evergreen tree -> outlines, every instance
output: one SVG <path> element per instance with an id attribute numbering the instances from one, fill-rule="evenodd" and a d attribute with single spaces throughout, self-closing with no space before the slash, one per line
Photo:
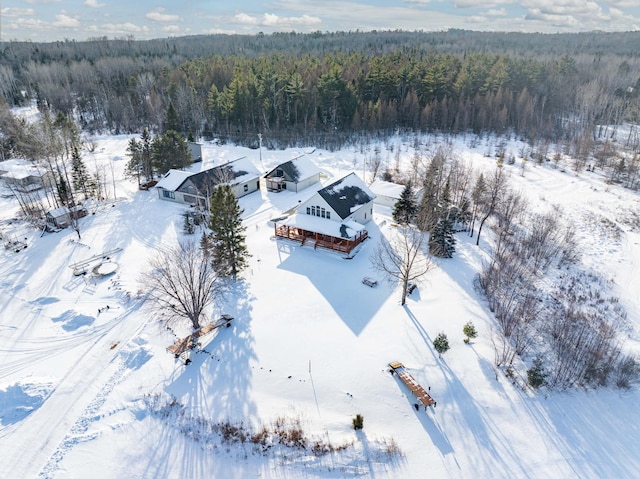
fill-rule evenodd
<path id="1" fill-rule="evenodd" d="M 466 337 L 464 341 L 465 343 L 469 343 L 471 339 L 473 339 L 477 337 L 477 331 L 472 321 L 468 321 L 463 327 L 463 333 Z"/>
<path id="2" fill-rule="evenodd" d="M 182 134 L 182 129 L 180 121 L 177 113 L 172 103 L 170 103 L 168 107 L 165 122 L 164 129 L 165 133 L 170 131 L 174 131 Z"/>
<path id="3" fill-rule="evenodd" d="M 209 227 L 212 231 L 208 240 L 203 239 L 200 244 L 211 254 L 213 267 L 220 276 L 230 276 L 235 280 L 238 273 L 247 267 L 248 251 L 246 245 L 245 228 L 242 224 L 241 216 L 242 212 L 232 189 L 228 184 L 217 186 L 211 199 L 211 212 Z"/>
<path id="4" fill-rule="evenodd" d="M 92 193 L 93 187 L 91 178 L 81 157 L 77 145 L 73 145 L 72 150 L 72 179 L 73 187 L 76 192 L 82 191 L 85 201 Z"/>
<path id="5" fill-rule="evenodd" d="M 432 255 L 444 258 L 452 258 L 455 251 L 454 221 L 450 214 L 451 205 L 450 204 L 450 190 L 449 181 L 447 180 L 445 187 L 442 193 L 436 214 L 436 223 L 429 237 L 429 250 Z"/>
<path id="6" fill-rule="evenodd" d="M 56 182 L 56 188 L 58 196 L 58 199 L 61 205 L 68 207 L 72 206 L 72 199 L 70 190 L 68 185 L 63 175 L 58 171 L 58 179 Z"/>
<path id="7" fill-rule="evenodd" d="M 129 162 L 128 162 L 124 173 L 126 177 L 131 178 L 137 178 L 138 185 L 141 185 L 142 165 L 140 147 L 140 145 L 135 138 L 130 138 L 126 151 L 130 158 Z"/>
<path id="8" fill-rule="evenodd" d="M 153 167 L 152 142 L 148 129 L 143 129 L 139 142 L 134 138 L 130 139 L 127 149 L 127 153 L 130 158 L 125 171 L 125 176 L 132 178 L 137 178 L 139 186 L 142 182 L 142 178 L 146 182 L 152 180 L 154 177 Z"/>
<path id="9" fill-rule="evenodd" d="M 433 342 L 434 349 L 439 353 L 439 357 L 450 349 L 450 348 L 447 336 L 443 333 L 439 333 L 436 337 Z"/>
<path id="10" fill-rule="evenodd" d="M 417 211 L 417 206 L 414 197 L 414 193 L 410 182 L 405 187 L 400 197 L 394 206 L 393 213 L 393 218 L 397 223 L 404 224 L 409 224 L 413 219 Z"/>
<path id="11" fill-rule="evenodd" d="M 169 130 L 164 134 L 155 137 L 151 143 L 151 159 L 154 171 L 161 175 L 165 174 L 170 168 L 183 168 L 188 167 L 191 163 L 191 157 L 186 140 L 180 134 L 173 130 Z"/>

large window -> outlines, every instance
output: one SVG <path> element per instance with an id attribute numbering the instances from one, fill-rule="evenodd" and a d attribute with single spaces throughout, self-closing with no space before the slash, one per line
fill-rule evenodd
<path id="1" fill-rule="evenodd" d="M 328 219 L 330 219 L 330 211 L 327 211 L 324 207 L 316 206 L 311 206 L 306 208 L 306 211 L 308 215 L 316 216 Z"/>
<path id="2" fill-rule="evenodd" d="M 163 190 L 163 195 L 165 198 L 174 199 L 175 199 L 175 194 L 173 191 Z"/>
<path id="3" fill-rule="evenodd" d="M 185 202 L 192 204 L 195 204 L 197 200 L 196 199 L 194 196 L 185 194 L 183 196 Z"/>

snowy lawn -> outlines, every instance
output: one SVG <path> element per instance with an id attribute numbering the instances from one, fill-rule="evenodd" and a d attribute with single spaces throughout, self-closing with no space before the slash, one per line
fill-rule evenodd
<path id="1" fill-rule="evenodd" d="M 379 209 L 367 227 L 370 237 L 353 259 L 274 238 L 272 219 L 310 196 L 314 191 L 251 194 L 242 198 L 250 265 L 228 296 L 210 312 L 212 319 L 225 313 L 235 317 L 230 328 L 220 328 L 185 367 L 164 349 L 189 331 L 188 323 L 168 331 L 161 316 L 149 309 L 138 279 L 155 251 L 182 238 L 182 206 L 159 200 L 156 191 L 139 191 L 133 181 L 117 179 L 117 198 L 93 206 L 81 223 L 81 241 L 71 229 L 45 235 L 16 223 L 3 222 L 3 231 L 26 238 L 28 248 L 20 252 L 0 250 L 0 471 L 10 471 L 12 477 L 173 478 L 434 477 L 531 478 L 535 477 L 634 478 L 640 470 L 638 391 L 603 390 L 535 393 L 496 370 L 490 332 L 494 320 L 473 285 L 492 242 L 487 229 L 478 248 L 466 233 L 459 233 L 455 258 L 441 261 L 400 307 L 400 291 L 371 269 L 370 256 L 379 240 L 393 229 L 389 210 Z M 604 183 L 600 176 L 529 165 L 523 177 L 518 166 L 506 166 L 513 184 L 541 209 L 557 203 L 581 226 L 578 236 L 585 263 L 610 279 L 629 316 L 627 349 L 640 351 L 640 201 L 637 194 Z M 264 165 L 259 164 L 257 150 L 205 144 L 203 167 L 248 155 L 262 171 L 301 154 L 299 149 L 262 153 Z M 362 175 L 362 153 L 348 150 L 336 153 L 316 151 L 310 157 L 324 172 L 327 182 L 355 169 Z M 111 258 L 120 266 L 115 274 L 99 278 L 72 275 L 70 264 L 115 248 L 123 248 Z M 437 402 L 437 408 L 415 410 L 415 397 L 387 367 L 390 361 L 401 361 Z M 128 137 L 97 137 L 97 154 L 87 154 L 87 164 L 112 162 L 121 174 Z M 496 161 L 483 157 L 484 144 L 472 149 L 461 139 L 454 144 L 460 154 L 479 168 L 492 168 Z M 431 344 L 440 331 L 448 335 L 451 349 L 440 358 Z M 468 345 L 463 342 L 462 326 L 472 320 L 480 335 Z M 2 219 L 12 218 L 17 209 L 12 200 L 3 198 Z M 364 429 L 355 432 L 351 422 L 357 413 L 364 416 Z M 288 433 L 300 440 L 289 447 L 276 443 Z M 414 151 L 397 140 L 407 165 Z M 374 289 L 361 284 L 365 275 L 379 280 Z"/>

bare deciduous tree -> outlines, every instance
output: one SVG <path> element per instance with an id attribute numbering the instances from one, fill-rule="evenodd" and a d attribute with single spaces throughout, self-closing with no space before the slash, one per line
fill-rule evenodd
<path id="1" fill-rule="evenodd" d="M 389 282 L 402 284 L 401 304 L 405 305 L 409 282 L 417 280 L 428 273 L 435 265 L 429 255 L 424 252 L 427 242 L 426 233 L 408 226 L 399 226 L 388 240 L 383 237 L 370 258 L 373 267 L 384 275 Z"/>
<path id="2" fill-rule="evenodd" d="M 200 247 L 197 241 L 191 240 L 182 240 L 177 246 L 163 250 L 150 261 L 150 269 L 143 274 L 142 280 L 156 306 L 163 308 L 170 308 L 177 318 L 189 319 L 194 329 L 200 328 L 200 321 L 205 309 L 218 297 L 223 293 L 223 282 L 211 265 L 211 258 Z"/>

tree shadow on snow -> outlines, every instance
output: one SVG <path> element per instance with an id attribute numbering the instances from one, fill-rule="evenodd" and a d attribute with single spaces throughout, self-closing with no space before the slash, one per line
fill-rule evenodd
<path id="1" fill-rule="evenodd" d="M 203 416 L 215 422 L 229 420 L 233 422 L 237 420 L 249 420 L 256 417 L 257 408 L 250 394 L 250 389 L 252 377 L 251 362 L 256 360 L 254 349 L 254 340 L 250 325 L 251 321 L 251 302 L 244 282 L 238 282 L 230 292 L 227 307 L 222 313 L 230 315 L 234 318 L 230 327 L 219 328 L 211 339 L 202 345 L 202 350 L 191 354 L 191 363 L 187 366 L 178 366 L 181 371 L 166 388 L 166 392 L 180 399 L 190 413 Z"/>
<path id="2" fill-rule="evenodd" d="M 371 221 L 367 226 L 370 230 L 370 237 L 364 242 L 356 255 L 351 259 L 345 259 L 344 255 L 318 248 L 314 250 L 312 246 L 302 246 L 296 242 L 285 239 L 276 239 L 280 262 L 278 268 L 306 277 L 331 306 L 340 318 L 356 336 L 360 335 L 369 322 L 388 299 L 392 291 L 381 279 L 363 272 L 370 270 L 369 256 L 375 247 L 376 237 L 380 236 L 377 226 Z M 379 281 L 376 287 L 370 287 L 362 283 L 363 276 L 372 276 Z"/>

